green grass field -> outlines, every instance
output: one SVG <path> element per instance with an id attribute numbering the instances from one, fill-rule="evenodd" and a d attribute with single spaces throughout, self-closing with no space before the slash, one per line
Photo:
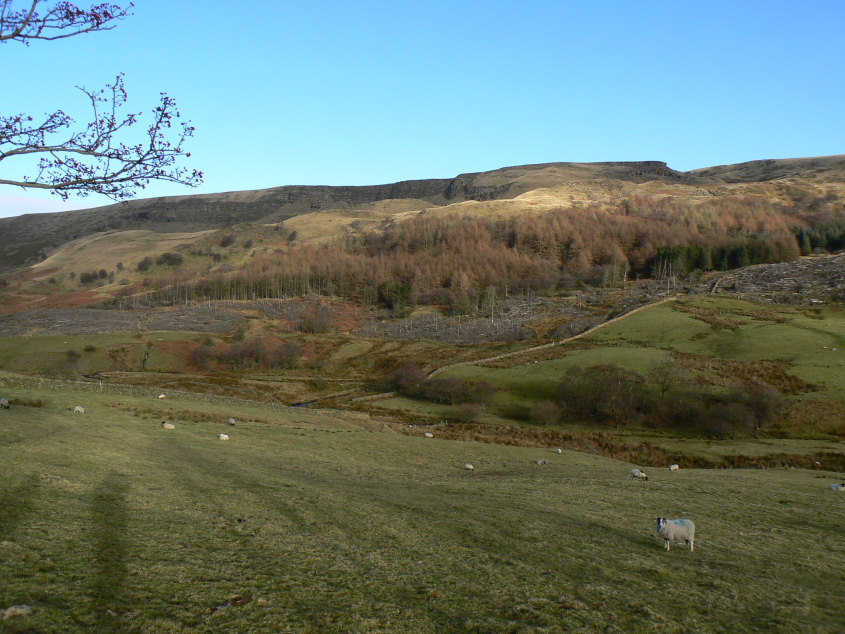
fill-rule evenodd
<path id="1" fill-rule="evenodd" d="M 362 416 L 275 409 L 252 403 L 172 395 L 163 400 L 141 394 L 48 387 L 38 389 L 4 385 L 7 398 L 41 399 L 42 407 L 15 406 L 0 412 L 0 557 L 0 609 L 15 604 L 31 604 L 34 613 L 1 623 L 9 631 L 293 631 L 297 632 L 742 631 L 839 632 L 845 629 L 841 592 L 845 578 L 845 495 L 827 488 L 843 475 L 819 470 L 649 470 L 649 482 L 634 482 L 628 475 L 629 464 L 587 454 L 443 440 L 403 434 Z M 678 546 L 666 553 L 653 527 L 656 516 L 693 518 L 698 528 L 694 554 Z M 164 412 L 179 413 L 172 431 L 159 426 Z M 75 404 L 85 405 L 86 415 L 71 414 Z M 224 424 L 229 415 L 239 420 L 234 428 Z"/>

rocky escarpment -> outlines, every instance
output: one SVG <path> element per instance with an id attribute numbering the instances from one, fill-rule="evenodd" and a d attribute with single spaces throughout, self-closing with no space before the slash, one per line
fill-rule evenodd
<path id="1" fill-rule="evenodd" d="M 573 183 L 620 181 L 639 183 L 658 181 L 674 184 L 704 185 L 755 180 L 769 180 L 788 174 L 830 172 L 845 173 L 845 156 L 806 159 L 763 161 L 684 172 L 673 170 L 661 161 L 583 163 L 550 163 L 510 167 L 484 172 L 462 174 L 450 179 L 409 180 L 385 185 L 361 186 L 286 186 L 260 190 L 142 199 L 92 209 L 50 214 L 31 214 L 0 220 L 0 271 L 38 262 L 53 249 L 69 241 L 99 232 L 135 229 L 144 229 L 161 232 L 186 232 L 221 228 L 241 223 L 280 222 L 300 214 L 329 209 L 357 209 L 387 199 L 415 199 L 434 206 L 470 200 L 482 201 L 513 198 L 531 190 Z"/>

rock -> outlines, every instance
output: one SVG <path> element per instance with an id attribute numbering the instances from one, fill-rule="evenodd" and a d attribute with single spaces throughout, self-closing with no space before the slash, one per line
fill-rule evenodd
<path id="1" fill-rule="evenodd" d="M 3 621 L 13 617 L 27 616 L 33 613 L 32 607 L 28 605 L 22 604 L 20 605 L 14 605 L 0 611 L 0 617 Z"/>

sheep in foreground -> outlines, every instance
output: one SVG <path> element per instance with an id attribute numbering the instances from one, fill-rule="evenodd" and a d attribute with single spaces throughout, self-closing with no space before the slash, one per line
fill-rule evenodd
<path id="1" fill-rule="evenodd" d="M 9 409 L 10 405 L 8 399 L 4 398 L 0 398 L 0 408 L 5 409 Z"/>
<path id="2" fill-rule="evenodd" d="M 644 472 L 637 468 L 632 468 L 630 472 L 633 479 L 644 480 L 648 480 L 647 476 Z"/>
<path id="3" fill-rule="evenodd" d="M 220 433 L 218 437 L 221 440 L 229 440 L 229 438 L 228 434 L 222 433 Z"/>
<path id="4" fill-rule="evenodd" d="M 78 405 L 73 408 L 73 413 L 76 414 L 85 414 L 85 410 L 84 407 Z"/>
<path id="5" fill-rule="evenodd" d="M 433 433 L 429 432 L 425 432 L 424 437 L 427 438 L 432 438 L 434 437 Z"/>
<path id="6" fill-rule="evenodd" d="M 235 419 L 230 417 L 227 422 L 229 426 L 235 426 L 236 423 Z"/>
<path id="7" fill-rule="evenodd" d="M 845 491 L 845 483 L 835 483 L 830 485 L 830 489 L 834 491 Z"/>
<path id="8" fill-rule="evenodd" d="M 173 423 L 165 422 L 167 421 L 162 421 L 161 425 L 163 429 L 167 429 L 170 430 L 175 429 L 175 425 Z"/>
<path id="9" fill-rule="evenodd" d="M 679 469 L 679 465 L 677 464 L 673 464 L 669 466 L 669 470 L 672 471 L 678 471 Z"/>
<path id="10" fill-rule="evenodd" d="M 544 465 L 546 464 L 546 460 L 540 459 L 539 458 L 536 462 L 537 465 Z"/>
<path id="11" fill-rule="evenodd" d="M 159 394 L 158 397 L 158 399 L 163 399 L 167 396 L 164 394 Z"/>
<path id="12" fill-rule="evenodd" d="M 690 520 L 686 519 L 666 519 L 658 516 L 656 530 L 664 539 L 665 550 L 669 551 L 672 542 L 683 542 L 689 545 L 690 551 L 694 551 L 695 524 Z"/>
<path id="13" fill-rule="evenodd" d="M 465 463 L 464 468 L 468 470 L 474 470 L 474 466 L 470 463 Z"/>

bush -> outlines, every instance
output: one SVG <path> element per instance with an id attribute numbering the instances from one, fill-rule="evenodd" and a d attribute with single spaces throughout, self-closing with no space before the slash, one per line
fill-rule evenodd
<path id="1" fill-rule="evenodd" d="M 166 252 L 159 256 L 156 260 L 156 265 L 163 265 L 174 266 L 181 265 L 183 261 L 183 258 L 181 254 Z"/>
<path id="2" fill-rule="evenodd" d="M 308 333 L 321 333 L 330 329 L 334 325 L 334 320 L 330 307 L 321 304 L 317 304 L 307 309 L 301 313 L 299 327 L 301 331 Z"/>
<path id="3" fill-rule="evenodd" d="M 208 345 L 203 344 L 196 347 L 190 352 L 190 361 L 196 368 L 202 371 L 206 371 L 210 369 L 210 364 L 215 355 L 213 349 Z"/>
<path id="4" fill-rule="evenodd" d="M 220 247 L 224 248 L 232 245 L 235 241 L 234 235 L 227 235 L 222 237 L 220 241 Z"/>
<path id="5" fill-rule="evenodd" d="M 561 414 L 560 408 L 552 401 L 544 400 L 533 406 L 529 411 L 529 419 L 533 422 L 543 425 L 556 423 L 560 420 Z"/>
<path id="6" fill-rule="evenodd" d="M 146 256 L 138 263 L 137 268 L 138 271 L 146 271 L 152 266 L 153 262 L 152 257 Z"/>
<path id="7" fill-rule="evenodd" d="M 480 414 L 482 410 L 481 406 L 475 403 L 461 403 L 455 407 L 455 416 L 460 421 L 466 423 L 474 421 Z"/>

